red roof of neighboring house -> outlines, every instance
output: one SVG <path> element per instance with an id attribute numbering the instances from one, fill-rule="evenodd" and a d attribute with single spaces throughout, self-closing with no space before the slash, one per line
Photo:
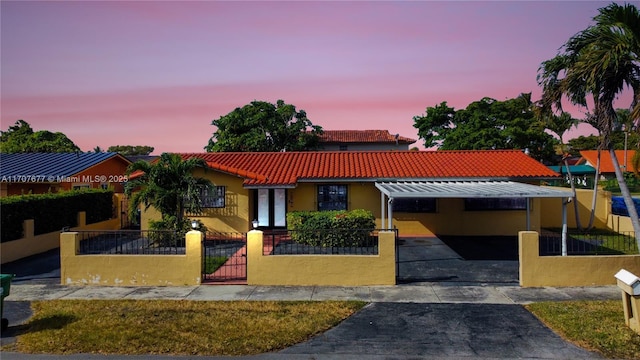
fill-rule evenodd
<path id="1" fill-rule="evenodd" d="M 518 150 L 489 150 L 487 151 L 380 151 L 346 152 L 308 152 L 192 153 L 179 154 L 184 158 L 198 157 L 207 161 L 209 167 L 245 178 L 245 185 L 264 186 L 294 186 L 298 181 L 347 180 L 397 180 L 452 179 L 534 179 L 558 177 L 558 174 L 539 162 Z"/>
<path id="2" fill-rule="evenodd" d="M 396 139 L 396 135 L 391 135 L 388 130 L 323 130 L 323 134 L 319 136 L 322 143 L 396 143 L 396 140 L 400 144 L 411 144 L 416 142 L 415 139 L 399 136 Z"/>
<path id="3" fill-rule="evenodd" d="M 624 169 L 625 151 L 623 150 L 615 150 L 615 154 L 617 159 L 620 166 L 623 171 L 633 171 L 632 161 L 635 151 L 636 150 L 627 150 L 627 159 L 626 170 Z M 600 173 L 614 173 L 615 171 L 613 166 L 613 162 L 609 153 L 609 151 L 602 151 L 600 158 Z M 588 162 L 591 166 L 595 168 L 597 164 L 597 150 L 584 150 L 579 152 L 584 161 Z"/>

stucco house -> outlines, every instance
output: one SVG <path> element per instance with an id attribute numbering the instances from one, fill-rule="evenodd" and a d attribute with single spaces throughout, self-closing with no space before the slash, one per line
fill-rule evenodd
<path id="1" fill-rule="evenodd" d="M 320 137 L 320 148 L 324 151 L 362 151 L 385 150 L 409 150 L 409 146 L 417 141 L 417 140 L 401 136 L 399 134 L 391 135 L 388 130 L 323 130 L 323 134 Z"/>
<path id="2" fill-rule="evenodd" d="M 24 153 L 0 154 L 0 196 L 44 193 L 87 188 L 111 188 L 117 193 L 123 193 L 123 185 L 126 181 L 126 169 L 132 162 L 118 153 L 110 152 L 101 153 Z"/>
<path id="3" fill-rule="evenodd" d="M 196 176 L 209 178 L 216 186 L 215 194 L 207 194 L 204 213 L 188 217 L 200 219 L 211 231 L 226 232 L 245 232 L 251 229 L 253 220 L 258 220 L 261 230 L 286 229 L 286 214 L 291 211 L 308 211 L 342 209 L 366 209 L 372 211 L 380 228 L 397 228 L 401 235 L 514 235 L 521 230 L 540 230 L 540 198 L 567 198 L 571 194 L 563 190 L 538 186 L 542 180 L 557 179 L 560 175 L 519 150 L 490 150 L 486 151 L 380 151 L 248 153 L 199 153 L 179 154 L 185 159 L 196 157 L 207 161 L 207 169 L 196 169 Z M 143 213 L 141 226 L 145 229 L 150 218 L 157 218 L 157 213 L 150 211 Z"/>

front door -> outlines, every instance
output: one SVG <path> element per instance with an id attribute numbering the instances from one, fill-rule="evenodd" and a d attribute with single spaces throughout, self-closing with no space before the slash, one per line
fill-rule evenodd
<path id="1" fill-rule="evenodd" d="M 258 189 L 256 198 L 257 202 L 256 211 L 257 213 L 255 218 L 258 220 L 260 228 L 272 229 L 277 228 L 286 228 L 286 189 Z"/>

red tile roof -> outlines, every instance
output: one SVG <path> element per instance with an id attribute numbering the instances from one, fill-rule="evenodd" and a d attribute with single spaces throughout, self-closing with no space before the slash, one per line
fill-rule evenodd
<path id="1" fill-rule="evenodd" d="M 396 143 L 396 136 L 390 134 L 388 130 L 323 130 L 323 134 L 319 136 L 322 143 Z M 399 144 L 411 144 L 416 142 L 417 140 L 405 137 L 398 136 L 397 140 Z"/>
<path id="2" fill-rule="evenodd" d="M 487 151 L 397 151 L 331 152 L 231 153 L 191 153 L 179 154 L 184 158 L 198 157 L 204 159 L 210 167 L 245 178 L 245 185 L 264 186 L 294 186 L 298 181 L 383 180 L 466 179 L 534 179 L 558 177 L 559 175 L 521 151 L 515 150 L 491 150 Z"/>
<path id="3" fill-rule="evenodd" d="M 600 173 L 614 173 L 615 171 L 613 166 L 613 162 L 610 155 L 608 150 L 601 152 L 600 163 Z M 597 150 L 584 150 L 579 152 L 582 158 L 595 168 L 597 163 Z M 632 159 L 636 150 L 627 150 L 627 158 L 626 171 L 633 171 Z M 615 150 L 616 157 L 621 168 L 625 171 L 623 167 L 624 165 L 624 150 Z"/>

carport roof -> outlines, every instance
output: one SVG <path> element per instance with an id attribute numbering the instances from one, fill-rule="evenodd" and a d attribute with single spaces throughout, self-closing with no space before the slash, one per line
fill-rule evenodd
<path id="1" fill-rule="evenodd" d="M 398 181 L 396 182 L 376 182 L 375 186 L 383 193 L 390 198 L 565 198 L 572 197 L 571 191 L 562 190 L 522 183 L 507 181 Z"/>

